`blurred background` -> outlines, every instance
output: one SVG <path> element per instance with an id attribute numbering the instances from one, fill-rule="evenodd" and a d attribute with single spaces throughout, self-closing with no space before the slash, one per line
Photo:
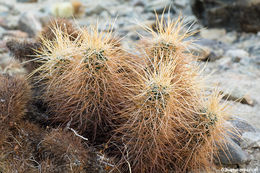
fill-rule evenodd
<path id="1" fill-rule="evenodd" d="M 155 26 L 156 17 L 154 11 L 161 17 L 164 11 L 173 18 L 177 17 L 181 14 L 186 20 L 192 22 L 186 26 L 193 30 L 199 30 L 198 34 L 192 37 L 199 39 L 195 42 L 200 45 L 200 49 L 193 50 L 199 57 L 199 62 L 202 66 L 206 65 L 204 72 L 205 75 L 211 74 L 207 82 L 213 86 L 218 87 L 225 96 L 224 98 L 230 103 L 234 116 L 244 119 L 256 127 L 260 128 L 260 34 L 260 0 L 93 0 L 62 1 L 48 0 L 0 0 L 0 70 L 10 70 L 17 71 L 21 70 L 14 66 L 10 67 L 10 63 L 12 59 L 5 45 L 6 41 L 10 39 L 32 39 L 52 17 L 63 17 L 73 21 L 80 26 L 85 26 L 94 25 L 98 22 L 100 30 L 107 30 L 112 23 L 112 29 L 117 36 L 124 37 L 122 41 L 125 46 L 130 49 L 140 38 L 140 34 L 145 34 L 141 25 Z M 260 135 L 251 137 L 258 140 L 255 148 L 260 149 Z M 260 154 L 257 155 L 255 160 L 260 160 Z M 255 153 L 255 149 L 248 152 Z"/>

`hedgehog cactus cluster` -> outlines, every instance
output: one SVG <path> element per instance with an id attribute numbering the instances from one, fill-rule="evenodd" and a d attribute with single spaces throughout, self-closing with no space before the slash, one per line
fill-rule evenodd
<path id="1" fill-rule="evenodd" d="M 52 119 L 53 122 L 58 122 L 64 125 L 70 122 L 71 126 L 79 131 L 83 132 L 92 127 L 94 130 L 103 123 L 109 122 L 109 116 L 115 113 L 117 101 L 121 88 L 121 84 L 118 78 L 123 74 L 122 59 L 125 56 L 123 50 L 116 46 L 117 42 L 111 35 L 111 33 L 107 34 L 98 32 L 97 28 L 93 27 L 88 30 L 83 28 L 75 40 L 71 40 L 72 36 L 67 32 L 62 31 L 57 25 L 54 25 L 55 41 L 54 41 L 42 36 L 42 47 L 38 52 L 39 63 L 43 64 L 32 73 L 39 74 L 34 77 L 36 82 L 39 82 L 43 87 L 43 99 L 48 105 L 50 113 L 53 114 Z M 118 70 L 121 70 L 122 72 L 118 74 Z"/>
<path id="2" fill-rule="evenodd" d="M 214 160 L 218 159 L 218 152 L 219 148 L 224 150 L 227 131 L 224 126 L 227 116 L 226 105 L 221 103 L 221 96 L 214 90 L 210 96 L 206 94 L 206 87 L 204 83 L 204 78 L 200 73 L 200 67 L 195 63 L 196 59 L 188 49 L 194 44 L 190 36 L 195 33 L 186 29 L 182 19 L 173 20 L 168 17 L 168 21 L 157 19 L 156 28 L 144 27 L 149 36 L 143 36 L 132 53 L 126 50 L 120 43 L 120 39 L 113 36 L 112 31 L 104 32 L 99 31 L 97 27 L 77 28 L 67 21 L 63 20 L 57 20 L 49 24 L 36 39 L 35 43 L 19 43 L 11 42 L 7 45 L 13 54 L 17 56 L 17 51 L 21 52 L 17 58 L 27 60 L 33 64 L 29 70 L 29 78 L 35 90 L 40 93 L 34 99 L 41 99 L 46 105 L 46 113 L 51 126 L 57 125 L 61 128 L 73 128 L 81 135 L 89 138 L 89 144 L 103 146 L 102 150 L 115 161 L 112 171 L 117 172 L 192 172 L 209 171 L 214 168 Z M 85 150 L 80 140 L 73 139 L 76 137 L 59 130 L 55 130 L 50 133 L 46 133 L 41 144 L 43 148 L 39 152 L 45 151 L 45 157 L 60 156 L 61 150 L 66 150 L 68 156 L 81 158 L 83 165 L 88 154 Z M 58 141 L 65 137 L 63 145 L 70 145 L 70 139 L 75 141 L 69 150 Z M 7 115 L 8 107 L 2 107 L 1 113 Z M 27 48 L 33 44 L 33 51 Z M 52 162 L 58 165 L 59 159 Z M 45 158 L 43 164 L 47 163 Z M 16 107 L 20 104 L 16 102 Z"/>
<path id="3" fill-rule="evenodd" d="M 226 113 L 221 107 L 219 97 L 216 93 L 211 96 L 206 96 L 202 77 L 197 66 L 193 64 L 194 60 L 191 53 L 188 50 L 188 46 L 193 42 L 184 40 L 190 35 L 184 33 L 181 18 L 175 22 L 168 19 L 167 24 L 162 20 L 158 22 L 156 32 L 148 28 L 152 36 L 147 38 L 144 37 L 138 49 L 143 51 L 140 58 L 146 59 L 144 65 L 136 67 L 133 76 L 129 82 L 128 87 L 129 91 L 125 95 L 125 104 L 121 110 L 118 118 L 127 120 L 115 130 L 116 134 L 114 140 L 118 142 L 123 156 L 121 168 L 126 171 L 141 172 L 166 172 L 170 170 L 174 170 L 178 172 L 182 172 L 187 170 L 200 171 L 210 168 L 213 163 L 212 153 L 217 153 L 217 141 L 220 139 L 225 140 L 225 135 L 223 123 Z M 225 148 L 224 144 L 218 144 Z M 127 164 L 131 164 L 130 168 Z"/>

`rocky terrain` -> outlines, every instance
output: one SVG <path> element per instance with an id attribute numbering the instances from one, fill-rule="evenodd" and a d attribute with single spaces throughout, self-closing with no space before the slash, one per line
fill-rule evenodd
<path id="1" fill-rule="evenodd" d="M 123 37 L 122 43 L 131 50 L 132 42 L 140 39 L 145 25 L 154 26 L 156 17 L 153 10 L 157 11 L 159 18 L 164 11 L 172 17 L 177 17 L 181 13 L 190 23 L 191 30 L 201 30 L 193 37 L 197 39 L 196 43 L 200 45 L 200 48 L 192 51 L 200 56 L 198 63 L 205 68 L 202 73 L 208 77 L 207 82 L 212 86 L 217 87 L 223 92 L 225 100 L 229 103 L 234 119 L 229 122 L 241 129 L 243 140 L 234 139 L 233 143 L 230 147 L 234 157 L 230 163 L 223 158 L 223 163 L 229 165 L 223 169 L 219 168 L 218 172 L 260 172 L 260 91 L 260 34 L 259 17 L 260 1 L 247 0 L 242 2 L 233 0 L 228 1 L 220 0 L 195 0 L 191 1 L 187 0 L 99 0 L 94 1 L 86 0 L 82 0 L 81 12 L 77 18 L 70 19 L 80 26 L 84 26 L 98 23 L 100 25 L 99 29 L 104 30 L 108 28 L 109 24 L 113 23 L 112 29 L 118 36 Z M 62 17 L 63 12 L 55 12 L 55 8 L 62 11 L 68 15 L 70 8 L 58 9 L 62 7 L 62 3 L 58 4 L 50 0 L 0 0 L 0 70 L 12 73 L 24 73 L 24 70 L 19 67 L 14 65 L 10 66 L 10 61 L 13 61 L 5 45 L 6 41 L 13 38 L 18 39 L 31 39 L 50 19 L 54 15 Z"/>

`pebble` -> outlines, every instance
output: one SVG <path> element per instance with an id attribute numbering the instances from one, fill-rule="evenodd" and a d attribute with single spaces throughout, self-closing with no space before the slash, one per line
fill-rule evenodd
<path id="1" fill-rule="evenodd" d="M 228 135 L 234 142 L 240 146 L 241 146 L 241 142 L 243 142 L 242 134 L 246 132 L 256 132 L 256 128 L 254 127 L 246 121 L 242 119 L 235 116 L 232 116 L 229 120 L 225 122 L 225 126 L 229 129 L 227 133 L 228 133 Z"/>
<path id="2" fill-rule="evenodd" d="M 244 151 L 243 151 L 241 147 L 232 140 L 228 138 L 226 140 L 226 147 L 224 147 L 224 150 L 220 149 L 219 150 L 218 155 L 216 159 L 216 163 L 218 164 L 227 165 L 233 165 L 244 164 L 250 162 L 250 158 L 248 154 Z M 219 157 L 219 161 L 218 159 Z"/>
<path id="3" fill-rule="evenodd" d="M 231 57 L 234 59 L 234 62 L 239 62 L 242 58 L 246 58 L 249 57 L 248 51 L 247 53 L 245 50 L 239 49 L 230 49 L 232 50 L 228 50 L 225 54 L 226 56 Z"/>
<path id="4" fill-rule="evenodd" d="M 19 29 L 23 31 L 28 33 L 30 37 L 32 37 L 36 35 L 42 28 L 42 25 L 36 16 L 36 14 L 32 12 L 27 12 L 23 14 L 22 14 L 19 20 Z"/>
<path id="5" fill-rule="evenodd" d="M 134 5 L 132 6 L 139 6 L 144 7 L 145 5 L 145 3 L 141 0 L 134 0 L 132 4 Z"/>
<path id="6" fill-rule="evenodd" d="M 189 0 L 174 0 L 174 2 L 173 2 L 176 7 L 180 8 L 184 8 L 188 6 L 189 6 Z"/>
<path id="7" fill-rule="evenodd" d="M 56 17 L 67 18 L 72 17 L 74 13 L 74 9 L 72 3 L 68 2 L 61 2 L 59 3 L 54 3 L 51 7 L 51 11 L 50 11 L 52 15 Z"/>
<path id="8" fill-rule="evenodd" d="M 27 38 L 29 36 L 28 33 L 18 30 L 7 30 L 9 31 L 5 31 L 2 35 L 4 37 L 13 38 L 11 37 L 16 38 Z M 5 40 L 7 39 L 2 38 Z"/>
<path id="9" fill-rule="evenodd" d="M 255 132 L 258 130 L 255 127 L 250 124 L 245 120 L 236 116 L 232 116 L 231 119 L 228 120 L 228 123 L 229 121 L 232 125 L 234 127 L 238 130 L 240 134 L 243 134 L 245 132 Z"/>
<path id="10" fill-rule="evenodd" d="M 196 43 L 203 46 L 209 47 L 216 52 L 217 51 L 221 50 L 222 52 L 223 50 L 222 54 L 228 50 L 231 49 L 231 46 L 223 42 L 216 40 L 215 40 L 204 38 L 198 37 L 200 38 L 196 41 L 194 42 Z"/>
<path id="11" fill-rule="evenodd" d="M 193 50 L 193 51 L 195 55 L 196 57 L 197 55 L 198 60 L 202 61 L 206 61 L 208 60 L 211 53 L 212 53 L 210 48 L 206 47 L 202 47 L 202 45 L 199 49 Z"/>
<path id="12" fill-rule="evenodd" d="M 203 61 L 213 62 L 219 59 L 223 56 L 223 51 L 222 49 L 216 50 L 213 51 L 210 47 L 204 46 L 200 46 L 200 49 L 195 50 L 195 54 L 198 58 L 198 60 Z"/>
<path id="13" fill-rule="evenodd" d="M 1 17 L 0 15 L 0 26 L 1 26 L 6 29 L 15 30 L 13 29 L 18 29 L 18 25 L 19 19 L 21 17 L 17 16 L 13 16 Z"/>
<path id="14" fill-rule="evenodd" d="M 243 139 L 242 145 L 241 143 L 242 148 L 260 148 L 260 131 L 256 131 L 258 132 L 247 132 L 243 133 L 242 137 Z"/>
<path id="15" fill-rule="evenodd" d="M 174 9 L 171 7 L 173 7 L 172 2 L 171 0 L 154 0 L 156 1 L 152 1 L 146 4 L 148 5 L 145 7 L 145 11 L 148 12 L 152 12 L 156 11 L 157 14 L 161 14 L 165 11 L 166 13 L 170 8 L 171 12 L 174 12 Z"/>
<path id="16" fill-rule="evenodd" d="M 204 38 L 214 40 L 218 40 L 224 36 L 226 34 L 226 30 L 224 29 L 202 29 L 200 32 L 201 37 Z"/>
<path id="17" fill-rule="evenodd" d="M 101 4 L 96 4 L 95 6 L 89 7 L 88 7 L 86 11 L 86 15 L 92 15 L 96 14 L 97 15 L 103 12 L 104 11 L 108 11 L 106 12 L 110 13 L 109 10 L 106 9 L 105 6 L 104 6 Z"/>
<path id="18" fill-rule="evenodd" d="M 12 76 L 20 74 L 24 74 L 22 75 L 26 74 L 26 71 L 23 67 L 22 69 L 22 65 L 20 63 L 13 59 L 12 58 L 3 69 L 3 72 Z"/>
<path id="19" fill-rule="evenodd" d="M 231 44 L 235 42 L 237 39 L 237 33 L 235 32 L 228 32 L 223 36 L 225 37 L 221 37 L 221 41 L 227 44 Z"/>
<path id="20" fill-rule="evenodd" d="M 242 103 L 242 104 L 246 104 L 252 106 L 254 106 L 254 100 L 248 95 L 244 92 L 238 88 L 234 88 L 233 90 L 227 93 L 226 93 L 222 91 L 222 93 L 224 93 L 223 99 L 230 100 Z"/>

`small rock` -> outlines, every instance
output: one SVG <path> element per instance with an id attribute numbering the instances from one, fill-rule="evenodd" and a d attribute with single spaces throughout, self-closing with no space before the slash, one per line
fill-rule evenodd
<path id="1" fill-rule="evenodd" d="M 224 125 L 227 130 L 227 136 L 237 144 L 240 146 L 242 140 L 241 135 L 241 134 L 237 128 L 230 122 L 228 121 L 226 121 L 225 120 Z"/>
<path id="2" fill-rule="evenodd" d="M 77 18 L 82 17 L 85 13 L 85 5 L 79 1 L 78 0 L 74 0 L 70 2 L 61 2 L 53 3 L 49 10 L 45 10 L 51 12 L 50 13 L 50 14 L 56 17 L 67 18 L 75 17 Z M 44 13 L 45 9 L 40 10 Z"/>
<path id="3" fill-rule="evenodd" d="M 11 37 L 16 38 L 27 38 L 28 36 L 29 35 L 25 32 L 18 30 L 9 30 L 3 33 L 3 37 L 6 37 L 11 38 L 9 37 L 13 38 Z"/>
<path id="4" fill-rule="evenodd" d="M 243 133 L 248 132 L 256 132 L 256 128 L 254 127 L 246 121 L 240 118 L 236 117 L 233 117 L 224 123 L 228 130 L 229 129 L 227 133 L 228 133 L 229 137 L 237 144 L 240 146 L 241 146 L 241 142 L 243 142 L 242 135 Z"/>
<path id="5" fill-rule="evenodd" d="M 25 13 L 20 17 L 19 22 L 19 26 L 20 30 L 21 30 L 28 33 L 30 37 L 32 37 L 36 35 L 42 28 L 42 26 L 40 22 L 36 16 L 36 14 L 31 12 L 27 12 Z"/>
<path id="6" fill-rule="evenodd" d="M 221 38 L 226 34 L 226 30 L 224 29 L 202 29 L 200 32 L 201 37 L 204 38 L 208 39 L 217 40 L 220 38 Z"/>
<path id="7" fill-rule="evenodd" d="M 47 25 L 50 21 L 51 19 L 48 13 L 46 12 L 47 13 L 43 12 L 39 12 L 35 14 L 37 19 L 38 19 L 42 26 L 43 26 Z"/>
<path id="8" fill-rule="evenodd" d="M 208 60 L 211 53 L 211 49 L 207 47 L 200 47 L 200 49 L 197 49 L 191 52 L 195 52 L 193 53 L 197 58 L 198 56 L 198 60 L 203 61 L 207 61 Z"/>
<path id="9" fill-rule="evenodd" d="M 140 40 L 140 36 L 134 32 L 129 32 L 127 36 L 132 40 L 134 41 L 139 40 Z"/>
<path id="10" fill-rule="evenodd" d="M 219 50 L 214 51 L 210 48 L 206 46 L 200 46 L 200 49 L 196 49 L 194 55 L 198 57 L 198 60 L 203 61 L 207 61 L 212 62 L 217 60 L 221 58 L 223 54 L 223 50 L 219 49 Z"/>
<path id="11" fill-rule="evenodd" d="M 242 137 L 243 139 L 243 141 L 241 145 L 244 148 L 260 148 L 260 131 L 256 131 L 258 132 L 247 132 L 243 133 Z"/>
<path id="12" fill-rule="evenodd" d="M 208 47 L 215 51 L 216 53 L 219 50 L 221 50 L 223 56 L 223 53 L 230 49 L 231 49 L 230 45 L 224 43 L 220 41 L 210 39 L 202 38 L 194 42 L 196 43 L 196 44 Z"/>
<path id="13" fill-rule="evenodd" d="M 243 58 L 249 57 L 248 51 L 247 53 L 245 50 L 239 49 L 230 49 L 232 50 L 228 50 L 225 55 L 232 58 L 234 62 L 238 62 Z"/>
<path id="14" fill-rule="evenodd" d="M 20 63 L 13 59 L 11 59 L 9 63 L 8 63 L 6 67 L 3 68 L 3 72 L 12 76 L 22 74 L 26 74 L 26 71 L 23 67 L 22 69 L 22 65 Z"/>
<path id="15" fill-rule="evenodd" d="M 243 134 L 245 132 L 256 132 L 257 129 L 253 126 L 250 124 L 245 120 L 241 118 L 235 117 L 231 117 L 231 119 L 227 120 L 240 132 L 238 133 Z"/>
<path id="16" fill-rule="evenodd" d="M 146 8 L 145 6 L 145 11 L 148 12 L 152 12 L 156 11 L 157 14 L 161 14 L 165 11 L 166 12 L 169 10 L 171 10 L 171 12 L 174 12 L 174 9 L 169 7 L 173 7 L 172 1 L 170 0 L 157 0 L 155 1 L 151 1 L 149 4 L 148 2 Z"/>
<path id="17" fill-rule="evenodd" d="M 226 138 L 226 147 L 219 149 L 218 156 L 216 156 L 216 160 L 215 160 L 217 164 L 232 165 L 244 164 L 250 161 L 249 155 L 244 151 L 243 151 L 241 147 L 235 143 L 235 142 L 228 138 Z M 224 145 L 225 147 L 225 144 Z"/>
<path id="18" fill-rule="evenodd" d="M 108 11 L 102 4 L 97 4 L 91 7 L 87 8 L 86 13 L 86 15 L 90 16 L 94 14 L 98 15 L 99 14 L 103 12 L 103 11 L 107 11 L 110 15 L 109 9 Z"/>
<path id="19" fill-rule="evenodd" d="M 6 29 L 10 29 L 13 30 L 18 29 L 19 16 L 8 16 L 5 18 L 1 18 L 0 16 L 0 26 L 1 26 Z"/>
<path id="20" fill-rule="evenodd" d="M 138 30 L 142 30 L 143 28 L 143 26 L 152 27 L 155 25 L 155 21 L 153 20 L 146 20 L 148 21 L 144 21 L 140 24 L 136 25 L 137 24 L 133 25 L 128 25 L 122 28 L 121 29 L 121 30 L 126 31 L 132 32 L 130 31 L 136 32 Z"/>
<path id="21" fill-rule="evenodd" d="M 194 50 L 191 50 L 195 52 L 195 55 L 199 56 L 198 59 L 202 61 L 208 61 L 212 62 L 217 60 L 223 57 L 225 50 L 223 50 L 228 48 L 228 46 L 227 45 L 221 42 L 215 40 L 211 40 L 202 38 L 195 43 L 199 45 L 199 48 Z"/>
<path id="22" fill-rule="evenodd" d="M 141 7 L 145 6 L 144 2 L 141 0 L 134 0 L 133 5 L 134 6 L 143 6 Z"/>
<path id="23" fill-rule="evenodd" d="M 243 104 L 248 104 L 246 105 L 254 106 L 254 100 L 248 95 L 247 95 L 240 90 L 241 89 L 235 88 L 234 90 L 229 93 L 226 93 L 222 91 L 222 93 L 224 93 L 223 99 L 231 100 L 234 101 L 239 102 Z"/>
<path id="24" fill-rule="evenodd" d="M 221 38 L 221 41 L 227 44 L 231 44 L 235 42 L 237 39 L 237 32 L 235 31 L 231 32 L 229 32 L 225 35 L 223 35 L 225 36 Z"/>
<path id="25" fill-rule="evenodd" d="M 216 61 L 218 65 L 217 66 L 218 70 L 222 71 L 226 71 L 230 70 L 233 64 L 232 59 L 229 57 L 222 57 L 224 58 L 217 60 L 219 61 Z"/>
<path id="26" fill-rule="evenodd" d="M 74 12 L 74 9 L 72 3 L 68 2 L 61 2 L 59 3 L 54 3 L 51 7 L 51 14 L 56 17 L 68 18 L 73 16 Z"/>
<path id="27" fill-rule="evenodd" d="M 189 6 L 189 0 L 175 0 L 174 3 L 175 6 L 179 8 L 184 8 L 188 6 Z"/>

